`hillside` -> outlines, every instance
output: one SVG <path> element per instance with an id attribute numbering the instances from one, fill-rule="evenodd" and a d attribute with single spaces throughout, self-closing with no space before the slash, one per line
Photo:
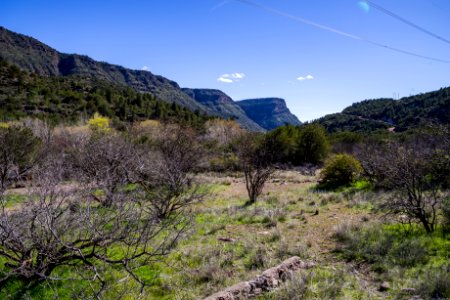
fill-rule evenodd
<path id="1" fill-rule="evenodd" d="M 127 86 L 141 93 L 148 93 L 157 98 L 170 103 L 175 103 L 192 111 L 197 111 L 218 117 L 235 119 L 243 128 L 253 131 L 269 130 L 286 123 L 295 125 L 300 123 L 297 118 L 290 113 L 284 102 L 271 104 L 264 100 L 260 103 L 254 103 L 249 109 L 245 104 L 242 108 L 228 96 L 219 90 L 197 89 L 181 89 L 177 83 L 161 76 L 155 75 L 148 71 L 127 69 L 121 66 L 95 61 L 87 56 L 61 53 L 33 38 L 10 31 L 0 26 L 0 58 L 24 70 L 46 77 L 76 77 L 86 79 L 93 78 L 116 85 Z"/>
<path id="2" fill-rule="evenodd" d="M 349 131 L 362 132 L 366 132 L 378 129 L 395 128 L 395 131 L 403 131 L 412 128 L 432 123 L 447 124 L 450 122 L 450 88 L 442 88 L 439 90 L 403 98 L 399 100 L 389 99 L 384 99 L 366 100 L 352 105 L 346 108 L 340 113 L 325 116 L 315 121 L 326 127 L 329 132 Z"/>
<path id="3" fill-rule="evenodd" d="M 116 84 L 127 85 L 140 92 L 147 92 L 158 98 L 171 103 L 174 102 L 193 111 L 197 110 L 208 113 L 211 113 L 207 108 L 198 103 L 183 92 L 176 82 L 172 81 L 161 76 L 155 75 L 148 71 L 133 70 L 103 62 L 96 61 L 86 56 L 61 53 L 33 38 L 12 32 L 0 26 L 0 58 L 20 67 L 22 69 L 45 76 L 74 76 L 91 77 Z"/>
<path id="4" fill-rule="evenodd" d="M 227 95 L 220 90 L 208 89 L 194 89 L 184 88 L 183 91 L 201 104 L 208 107 L 213 113 L 225 118 L 229 118 L 234 119 L 239 123 L 245 128 L 252 131 L 264 131 L 264 129 L 248 117 L 242 108 L 237 104 Z"/>
<path id="5" fill-rule="evenodd" d="M 263 128 L 267 130 L 271 130 L 276 128 L 287 124 L 294 125 L 300 125 L 301 123 L 296 116 L 292 114 L 288 108 L 284 99 L 276 98 L 264 98 L 260 99 L 252 99 L 237 101 L 236 104 L 240 106 L 247 115 L 253 121 Z"/>
<path id="6" fill-rule="evenodd" d="M 133 121 L 144 119 L 173 120 L 179 122 L 186 122 L 195 125 L 207 119 L 206 117 L 193 112 L 174 103 L 170 104 L 157 99 L 152 95 L 139 93 L 129 87 L 111 84 L 110 82 L 89 77 L 46 77 L 23 71 L 16 66 L 0 60 L 0 121 L 15 120 L 22 117 L 33 116 L 47 119 L 57 122 L 68 122 L 77 120 L 81 117 L 88 117 L 97 112 L 116 120 L 127 121 Z"/>

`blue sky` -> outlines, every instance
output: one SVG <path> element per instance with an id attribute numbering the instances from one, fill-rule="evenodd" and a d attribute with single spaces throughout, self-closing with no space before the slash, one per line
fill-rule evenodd
<path id="1" fill-rule="evenodd" d="M 406 96 L 450 86 L 450 64 L 410 56 L 300 22 L 299 17 L 370 41 L 411 52 L 450 61 L 450 44 L 407 25 L 375 8 L 356 0 L 250 0 L 281 13 L 276 13 L 233 0 L 116 0 L 100 1 L 0 0 L 0 25 L 17 32 L 32 36 L 62 52 L 85 54 L 95 59 L 138 69 L 144 68 L 178 82 L 183 87 L 221 89 L 236 100 L 260 97 L 280 97 L 286 99 L 289 108 L 303 121 L 340 111 L 354 102 L 381 97 Z M 450 0 L 371 0 L 376 4 L 445 39 L 450 40 Z"/>

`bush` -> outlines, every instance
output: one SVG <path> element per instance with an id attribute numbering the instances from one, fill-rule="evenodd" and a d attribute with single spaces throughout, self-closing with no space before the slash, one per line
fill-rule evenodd
<path id="1" fill-rule="evenodd" d="M 95 132 L 106 132 L 110 131 L 110 122 L 109 118 L 105 117 L 102 116 L 97 113 L 94 114 L 93 118 L 92 118 L 88 120 L 88 124 L 91 130 Z"/>
<path id="2" fill-rule="evenodd" d="M 329 144 L 325 129 L 321 125 L 317 124 L 309 124 L 301 127 L 299 132 L 297 148 L 297 152 L 299 163 L 309 163 L 316 164 L 322 161 L 326 157 L 329 152 Z"/>
<path id="3" fill-rule="evenodd" d="M 360 177 L 363 171 L 361 165 L 357 159 L 350 155 L 346 154 L 338 154 L 328 159 L 325 163 L 325 165 L 320 174 L 319 186 L 326 188 L 334 188 L 349 185 Z"/>

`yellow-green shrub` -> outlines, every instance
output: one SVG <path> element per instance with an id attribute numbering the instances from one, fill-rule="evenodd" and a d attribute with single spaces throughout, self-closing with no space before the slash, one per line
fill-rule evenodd
<path id="1" fill-rule="evenodd" d="M 91 130 L 95 132 L 106 132 L 110 131 L 110 119 L 106 117 L 102 116 L 97 113 L 95 113 L 93 117 L 90 120 L 89 118 L 88 124 Z"/>

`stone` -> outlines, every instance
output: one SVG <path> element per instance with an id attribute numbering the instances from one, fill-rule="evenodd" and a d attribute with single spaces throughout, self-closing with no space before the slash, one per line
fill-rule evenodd
<path id="1" fill-rule="evenodd" d="M 294 256 L 286 260 L 279 265 L 263 272 L 262 274 L 251 280 L 238 283 L 222 291 L 205 298 L 205 300 L 241 300 L 250 298 L 255 296 L 260 295 L 264 292 L 272 290 L 278 287 L 283 282 L 291 278 L 293 272 L 302 269 L 309 269 L 314 267 L 316 263 L 303 261 L 298 257 Z"/>

